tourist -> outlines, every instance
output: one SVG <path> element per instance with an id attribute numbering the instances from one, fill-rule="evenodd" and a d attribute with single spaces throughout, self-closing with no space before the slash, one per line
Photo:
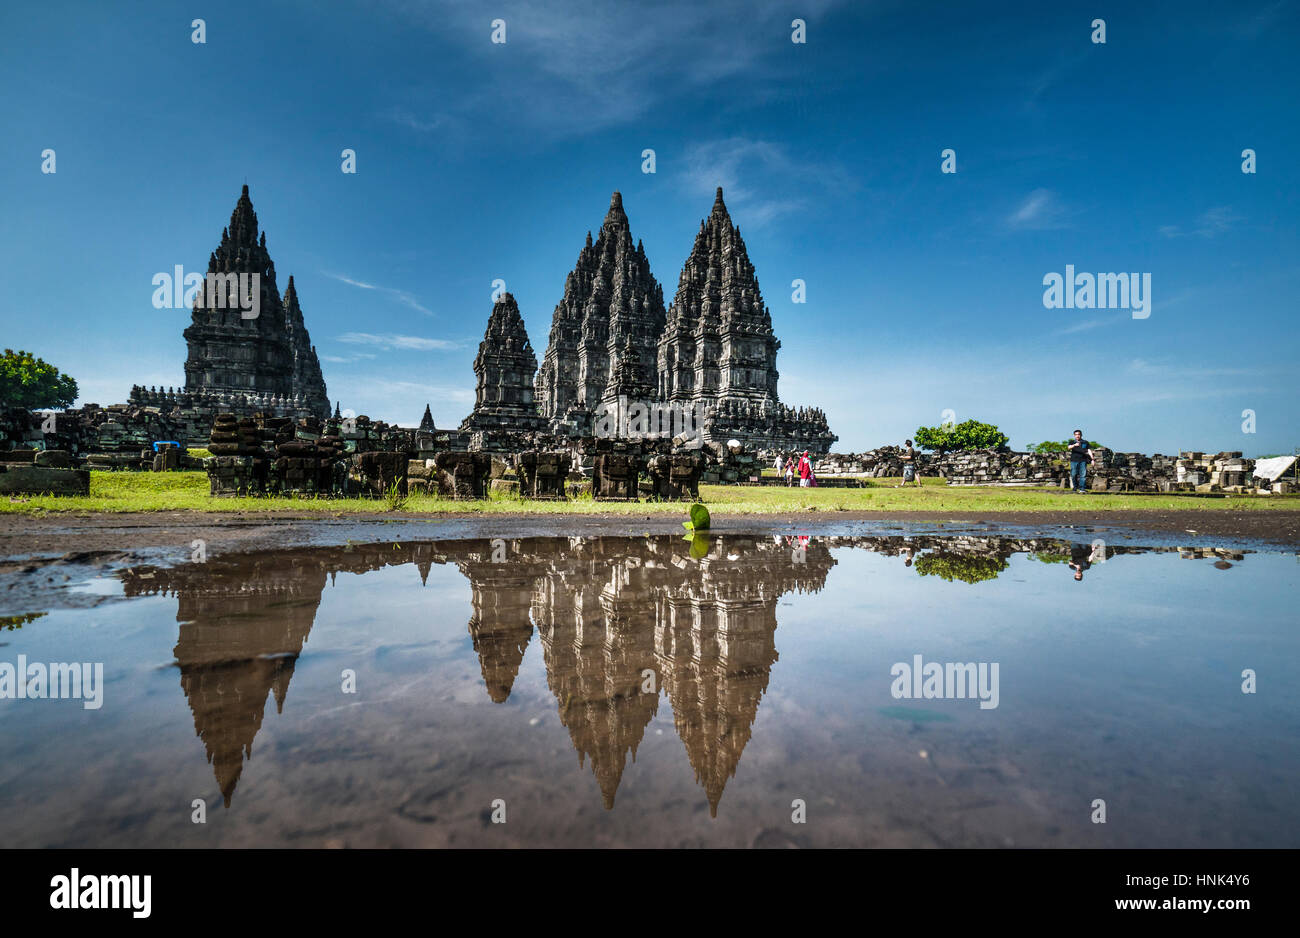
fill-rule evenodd
<path id="1" fill-rule="evenodd" d="M 1081 494 L 1087 493 L 1086 482 L 1087 466 L 1095 462 L 1093 454 L 1083 436 L 1082 431 L 1077 428 L 1074 432 L 1074 439 L 1069 445 L 1068 450 L 1070 462 L 1070 476 L 1074 492 Z"/>
<path id="2" fill-rule="evenodd" d="M 811 463 L 809 459 L 808 451 L 804 451 L 799 461 L 798 468 L 800 479 L 800 487 L 811 487 L 812 471 Z"/>
<path id="3" fill-rule="evenodd" d="M 784 469 L 785 481 L 786 486 L 789 487 L 793 485 L 794 474 L 795 470 L 795 463 L 793 455 L 789 455 L 786 460 Z"/>
<path id="4" fill-rule="evenodd" d="M 911 439 L 905 440 L 906 446 L 901 457 L 903 465 L 903 476 L 902 485 L 906 485 L 910 481 L 915 480 L 917 485 L 921 485 L 916 473 L 916 453 Z"/>

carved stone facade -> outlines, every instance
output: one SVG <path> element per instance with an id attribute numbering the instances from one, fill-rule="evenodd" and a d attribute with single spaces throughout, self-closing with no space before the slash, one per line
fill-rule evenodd
<path id="1" fill-rule="evenodd" d="M 305 325 L 292 277 L 283 301 L 276 283 L 275 267 L 267 250 L 264 231 L 259 237 L 257 218 L 245 185 L 221 241 L 209 260 L 208 275 L 257 276 L 259 300 L 253 317 L 240 305 L 236 290 L 204 288 L 195 300 L 191 325 L 184 330 L 188 352 L 185 367 L 187 393 L 206 395 L 216 393 L 283 398 L 294 403 L 299 409 L 323 419 L 331 414 L 320 364 Z"/>
<path id="2" fill-rule="evenodd" d="M 704 220 L 680 275 L 677 293 L 668 312 L 667 324 L 658 344 L 658 392 L 663 399 L 682 401 L 746 400 L 760 403 L 778 401 L 776 355 L 780 345 L 773 332 L 770 314 L 762 299 L 756 277 L 738 228 L 732 223 L 719 186 L 710 216 Z"/>
<path id="3" fill-rule="evenodd" d="M 780 346 L 739 229 L 732 222 L 719 189 L 710 217 L 704 220 L 680 275 L 677 295 L 667 312 L 640 242 L 634 248 L 620 194 L 616 191 L 598 238 L 593 245 L 590 233 L 555 311 L 547 349 L 537 379 L 538 407 L 555 435 L 591 436 L 597 409 L 623 397 L 632 401 L 663 401 L 696 408 L 705 416 L 704 439 L 724 443 L 733 437 L 754 448 L 828 452 L 835 439 L 820 408 L 793 408 L 779 402 L 776 354 Z"/>
<path id="4" fill-rule="evenodd" d="M 564 294 L 554 312 L 548 346 L 536 381 L 540 412 L 561 434 L 589 435 L 593 413 L 601 402 L 617 399 L 620 394 L 641 398 L 654 385 L 656 344 L 665 323 L 663 291 L 653 276 L 642 243 L 633 241 L 619 191 L 613 192 L 609 209 L 594 244 L 590 232 L 573 271 L 566 278 Z"/>
<path id="5" fill-rule="evenodd" d="M 507 432 L 540 430 L 544 426 L 534 399 L 533 376 L 538 364 L 513 294 L 503 293 L 493 306 L 485 335 L 474 363 L 476 379 L 476 399 L 473 411 L 462 423 L 461 429 L 465 431 Z"/>

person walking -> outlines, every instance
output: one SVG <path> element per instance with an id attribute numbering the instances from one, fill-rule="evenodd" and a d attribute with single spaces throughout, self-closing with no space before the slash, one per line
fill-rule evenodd
<path id="1" fill-rule="evenodd" d="M 918 487 L 920 485 L 920 481 L 916 474 L 916 467 L 917 455 L 913 445 L 913 440 L 905 440 L 906 446 L 902 453 L 901 457 L 903 465 L 903 476 L 902 485 L 906 485 L 909 481 L 915 481 Z"/>
<path id="2" fill-rule="evenodd" d="M 800 479 L 800 487 L 811 487 L 812 469 L 807 450 L 803 452 L 798 465 L 798 471 Z"/>
<path id="3" fill-rule="evenodd" d="M 785 483 L 787 487 L 793 486 L 795 467 L 795 463 L 793 455 L 787 457 L 784 469 Z"/>
<path id="4" fill-rule="evenodd" d="M 1074 438 L 1069 444 L 1068 451 L 1070 462 L 1070 477 L 1074 492 L 1080 494 L 1087 494 L 1086 486 L 1087 466 L 1094 463 L 1095 459 L 1080 429 L 1076 429 L 1073 434 Z"/>

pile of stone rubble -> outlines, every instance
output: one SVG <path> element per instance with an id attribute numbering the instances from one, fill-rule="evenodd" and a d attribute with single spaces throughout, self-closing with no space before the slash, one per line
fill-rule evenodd
<path id="1" fill-rule="evenodd" d="M 1095 492 L 1193 492 L 1205 494 L 1284 494 L 1296 491 L 1293 459 L 1269 460 L 1269 471 L 1256 473 L 1256 462 L 1236 451 L 1219 453 L 1183 452 L 1178 457 L 1114 452 L 1103 447 L 1092 450 L 1096 461 L 1088 467 L 1088 487 Z M 1069 460 L 1065 452 L 1042 454 L 993 449 L 983 449 L 918 455 L 917 464 L 920 475 L 942 477 L 951 485 L 1029 485 L 1069 487 Z M 814 461 L 814 470 L 820 479 L 853 476 L 873 478 L 902 476 L 902 449 L 890 446 L 857 454 L 830 454 Z"/>

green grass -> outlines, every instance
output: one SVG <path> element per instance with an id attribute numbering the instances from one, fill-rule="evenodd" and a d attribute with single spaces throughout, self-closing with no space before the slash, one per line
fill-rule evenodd
<path id="1" fill-rule="evenodd" d="M 780 486 L 700 486 L 701 499 L 716 514 L 782 514 L 803 511 L 917 511 L 936 514 L 946 512 L 1087 511 L 1183 509 L 1200 511 L 1300 509 L 1300 496 L 1206 498 L 1181 495 L 1075 495 L 1059 489 L 975 487 L 948 487 L 939 479 L 924 479 L 921 487 L 900 488 L 896 479 L 876 479 L 868 488 L 801 488 Z M 139 512 L 173 510 L 317 513 L 377 513 L 394 510 L 387 498 L 210 497 L 206 473 L 196 471 L 164 473 L 92 471 L 89 497 L 36 496 L 0 498 L 0 511 L 33 514 L 49 512 Z M 644 514 L 658 512 L 685 515 L 686 503 L 596 501 L 589 495 L 564 501 L 531 501 L 515 495 L 495 495 L 484 501 L 458 501 L 413 493 L 400 510 L 410 513 L 462 512 L 563 514 L 572 513 Z"/>

